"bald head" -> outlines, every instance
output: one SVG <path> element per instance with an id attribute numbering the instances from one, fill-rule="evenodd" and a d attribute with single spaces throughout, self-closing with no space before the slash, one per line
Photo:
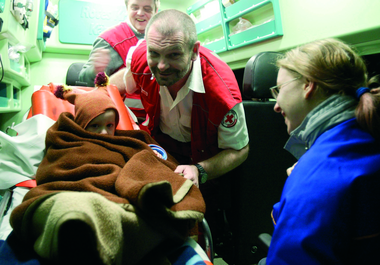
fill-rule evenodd
<path id="1" fill-rule="evenodd" d="M 154 15 L 149 22 L 146 28 L 146 35 L 148 36 L 150 28 L 154 27 L 159 33 L 166 37 L 170 37 L 176 35 L 174 34 L 182 33 L 184 36 L 189 48 L 193 47 L 197 40 L 197 36 L 196 29 L 195 25 L 192 19 L 187 14 L 177 10 L 173 9 L 167 9 L 169 10 L 164 10 Z"/>

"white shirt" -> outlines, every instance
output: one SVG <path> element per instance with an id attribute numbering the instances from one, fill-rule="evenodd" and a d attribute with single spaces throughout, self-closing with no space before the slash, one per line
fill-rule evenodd
<path id="1" fill-rule="evenodd" d="M 193 98 L 193 92 L 205 93 L 199 56 L 194 62 L 192 70 L 186 83 L 178 92 L 175 101 L 171 96 L 166 86 L 160 86 L 160 128 L 162 132 L 181 142 L 191 142 L 191 118 Z M 218 147 L 222 149 L 231 149 L 240 150 L 248 144 L 249 140 L 248 132 L 246 124 L 245 114 L 242 103 L 238 103 L 226 115 L 218 128 Z M 124 77 L 126 85 L 132 86 L 136 87 L 130 68 L 130 64 L 127 63 L 127 69 Z M 128 54 L 126 62 L 131 61 L 132 54 Z M 143 124 L 147 126 L 150 120 L 146 120 Z M 231 119 L 236 122 L 231 127 Z"/>

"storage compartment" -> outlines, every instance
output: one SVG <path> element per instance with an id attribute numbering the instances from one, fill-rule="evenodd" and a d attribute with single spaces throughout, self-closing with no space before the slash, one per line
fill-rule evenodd
<path id="1" fill-rule="evenodd" d="M 13 87 L 13 107 L 16 111 L 16 109 L 19 110 L 21 109 L 21 90 L 19 88 Z"/>
<path id="2" fill-rule="evenodd" d="M 5 4 L 5 0 L 0 0 L 0 13 L 3 13 L 4 12 Z"/>
<path id="3" fill-rule="evenodd" d="M 262 41 L 269 38 L 272 38 L 275 32 L 275 25 L 274 20 L 270 21 L 258 26 L 255 26 L 242 32 L 233 35 L 229 37 L 230 45 L 234 48 L 238 48 L 238 47 L 257 42 Z"/>
<path id="4" fill-rule="evenodd" d="M 39 27 L 39 20 L 40 16 L 44 16 L 45 6 L 45 0 L 33 0 L 33 11 L 27 14 L 26 18 L 22 26 L 12 13 L 13 0 L 8 0 L 4 2 L 4 12 L 0 12 L 0 17 L 2 20 L 2 28 L 0 34 L 0 40 L 7 39 L 10 43 L 15 44 L 21 43 L 29 48 L 24 55 L 28 57 L 28 61 L 32 61 L 33 62 L 42 60 L 42 48 L 41 43 L 38 42 L 37 37 L 37 28 L 40 27 L 42 32 L 42 23 Z M 17 67 L 13 64 L 12 62 L 12 67 Z M 27 21 L 27 26 L 25 22 L 25 21 Z M 1 0 L 0 1 L 0 7 L 1 5 Z"/>
<path id="5" fill-rule="evenodd" d="M 283 35 L 280 10 L 279 5 L 279 0 L 235 0 L 234 3 L 222 0 L 200 0 L 187 9 L 187 13 L 192 17 L 196 24 L 197 33 L 202 45 L 217 53 L 238 48 L 247 45 Z M 238 22 L 241 17 L 249 22 L 249 26 L 241 28 L 243 30 L 234 31 L 234 27 Z M 229 2 L 225 8 L 225 2 Z"/>
<path id="6" fill-rule="evenodd" d="M 1 58 L 3 63 L 4 71 L 4 76 L 13 80 L 19 86 L 29 86 L 30 84 L 29 71 L 30 73 L 30 65 L 29 61 L 25 56 L 25 54 L 20 52 L 16 52 L 17 58 L 13 58 L 14 56 L 9 57 L 9 49 L 14 46 L 6 39 L 0 41 L 0 50 Z"/>
<path id="7" fill-rule="evenodd" d="M 224 18 L 223 16 L 224 24 L 225 36 L 228 36 L 227 43 L 227 48 L 230 50 L 254 43 L 260 42 L 268 39 L 283 35 L 279 5 L 278 0 L 241 0 L 224 9 Z"/>
<path id="8" fill-rule="evenodd" d="M 246 13 L 253 9 L 258 8 L 261 6 L 268 4 L 271 1 L 267 0 L 241 0 L 229 6 L 224 10 L 224 17 L 226 20 L 233 19 Z"/>
<path id="9" fill-rule="evenodd" d="M 201 0 L 196 3 L 187 9 L 187 14 L 189 14 L 192 18 L 196 24 L 201 22 L 215 15 L 220 13 L 219 1 L 217 0 Z"/>
<path id="10" fill-rule="evenodd" d="M 22 25 L 18 22 L 11 12 L 10 10 L 11 4 L 14 1 L 6 0 L 4 6 L 4 12 L 0 13 L 0 18 L 2 18 L 3 22 L 2 28 L 0 34 L 0 39 L 8 39 L 12 41 L 14 43 L 24 42 L 28 29 L 24 29 Z"/>
<path id="11" fill-rule="evenodd" d="M 30 44 L 31 46 L 30 50 L 26 52 L 26 56 L 30 62 L 36 62 L 42 60 L 42 53 L 44 49 L 43 32 L 43 23 L 45 15 L 45 0 L 34 0 L 34 9 L 31 15 L 29 27 L 30 27 L 27 33 L 26 42 Z"/>
<path id="12" fill-rule="evenodd" d="M 212 41 L 212 42 L 205 45 L 203 46 L 215 52 L 216 53 L 227 51 L 227 47 L 226 43 L 225 38 L 223 38 L 221 39 Z"/>
<path id="13" fill-rule="evenodd" d="M 226 40 L 224 36 L 223 29 L 221 25 L 220 25 L 208 31 L 198 35 L 198 39 L 201 43 L 201 45 L 215 52 L 216 53 L 220 52 L 227 51 L 227 45 Z"/>
<path id="14" fill-rule="evenodd" d="M 222 18 L 221 18 L 220 14 L 216 14 L 198 23 L 196 23 L 196 26 L 197 34 L 200 34 L 215 27 L 219 25 L 220 26 L 222 22 Z"/>
<path id="15" fill-rule="evenodd" d="M 227 44 L 224 32 L 223 25 L 223 21 L 221 13 L 221 2 L 218 0 L 201 0 L 196 3 L 187 9 L 187 12 L 192 18 L 195 23 L 199 41 L 201 42 L 201 45 L 215 52 L 215 53 L 222 52 L 227 50 Z"/>
<path id="16" fill-rule="evenodd" d="M 4 78 L 2 82 L 0 84 L 0 113 L 4 113 L 20 111 L 21 109 L 21 90 L 22 89 L 15 87 L 13 82 L 9 80 Z"/>
<path id="17" fill-rule="evenodd" d="M 0 83 L 0 109 L 3 108 L 8 107 L 9 98 L 8 96 L 7 89 L 7 85 L 9 84 L 4 83 Z"/>

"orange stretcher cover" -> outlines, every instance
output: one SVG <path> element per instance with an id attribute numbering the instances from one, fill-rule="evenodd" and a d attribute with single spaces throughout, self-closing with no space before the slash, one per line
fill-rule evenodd
<path id="1" fill-rule="evenodd" d="M 43 114 L 56 121 L 62 112 L 69 112 L 74 114 L 74 105 L 65 100 L 56 97 L 53 93 L 55 91 L 56 85 L 52 83 L 48 84 L 50 85 L 45 85 L 40 88 L 40 90 L 35 91 L 32 95 L 32 106 L 28 114 L 28 118 L 38 114 Z M 116 129 L 123 130 L 133 130 L 136 124 L 131 117 L 124 103 L 116 86 L 112 85 L 107 86 L 108 93 L 110 97 L 114 102 L 119 113 L 119 123 Z M 87 91 L 95 89 L 92 87 L 71 87 L 74 89 L 85 90 Z"/>

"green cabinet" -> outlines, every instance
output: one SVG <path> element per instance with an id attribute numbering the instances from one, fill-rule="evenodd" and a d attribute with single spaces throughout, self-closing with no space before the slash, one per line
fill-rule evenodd
<path id="1" fill-rule="evenodd" d="M 42 60 L 42 54 L 45 48 L 45 42 L 43 38 L 43 30 L 45 15 L 45 0 L 34 0 L 34 7 L 33 14 L 30 19 L 30 23 L 28 35 L 27 39 L 27 43 L 29 43 L 32 45 L 30 49 L 26 54 L 27 57 L 30 62 L 37 62 Z"/>
<path id="2" fill-rule="evenodd" d="M 4 12 L 5 4 L 5 0 L 0 0 L 0 13 Z"/>
<path id="3" fill-rule="evenodd" d="M 5 77 L 0 84 L 0 113 L 5 113 L 19 111 L 21 110 L 21 88 L 17 87 L 14 81 Z"/>
<path id="4" fill-rule="evenodd" d="M 279 4 L 279 0 L 240 0 L 226 7 L 223 4 L 223 0 L 201 0 L 188 8 L 187 13 L 194 19 L 199 39 L 202 45 L 212 50 L 217 53 L 238 48 L 240 47 L 283 35 L 280 10 Z M 234 28 L 243 18 L 250 26 L 243 31 L 234 32 Z"/>
<path id="5" fill-rule="evenodd" d="M 221 4 L 219 0 L 202 0 L 197 2 L 193 5 L 187 8 L 187 12 L 193 19 L 195 23 L 199 41 L 201 42 L 202 46 L 206 47 L 213 51 L 217 53 L 227 51 L 227 44 L 223 28 L 223 19 L 220 11 L 221 9 Z"/>
<path id="6" fill-rule="evenodd" d="M 228 36 L 227 41 L 228 48 L 229 50 L 237 48 L 283 35 L 280 10 L 279 4 L 279 0 L 241 0 L 236 3 L 226 8 L 222 7 L 224 24 L 224 34 Z M 252 25 L 251 27 L 241 32 L 232 35 L 232 26 L 238 24 L 240 16 L 241 17 L 248 20 Z"/>
<path id="7" fill-rule="evenodd" d="M 13 4 L 13 0 L 1 1 L 0 17 L 3 22 L 0 33 L 0 53 L 3 69 L 1 68 L 0 77 L 4 71 L 4 77 L 0 83 L 0 113 L 16 112 L 21 110 L 21 92 L 23 88 L 30 86 L 30 63 L 42 60 L 42 52 L 44 45 L 43 38 L 38 39 L 38 34 L 42 32 L 43 28 L 43 23 L 39 20 L 44 16 L 45 0 L 33 0 L 33 10 L 27 17 L 28 23 L 21 24 L 15 17 L 12 12 Z"/>

